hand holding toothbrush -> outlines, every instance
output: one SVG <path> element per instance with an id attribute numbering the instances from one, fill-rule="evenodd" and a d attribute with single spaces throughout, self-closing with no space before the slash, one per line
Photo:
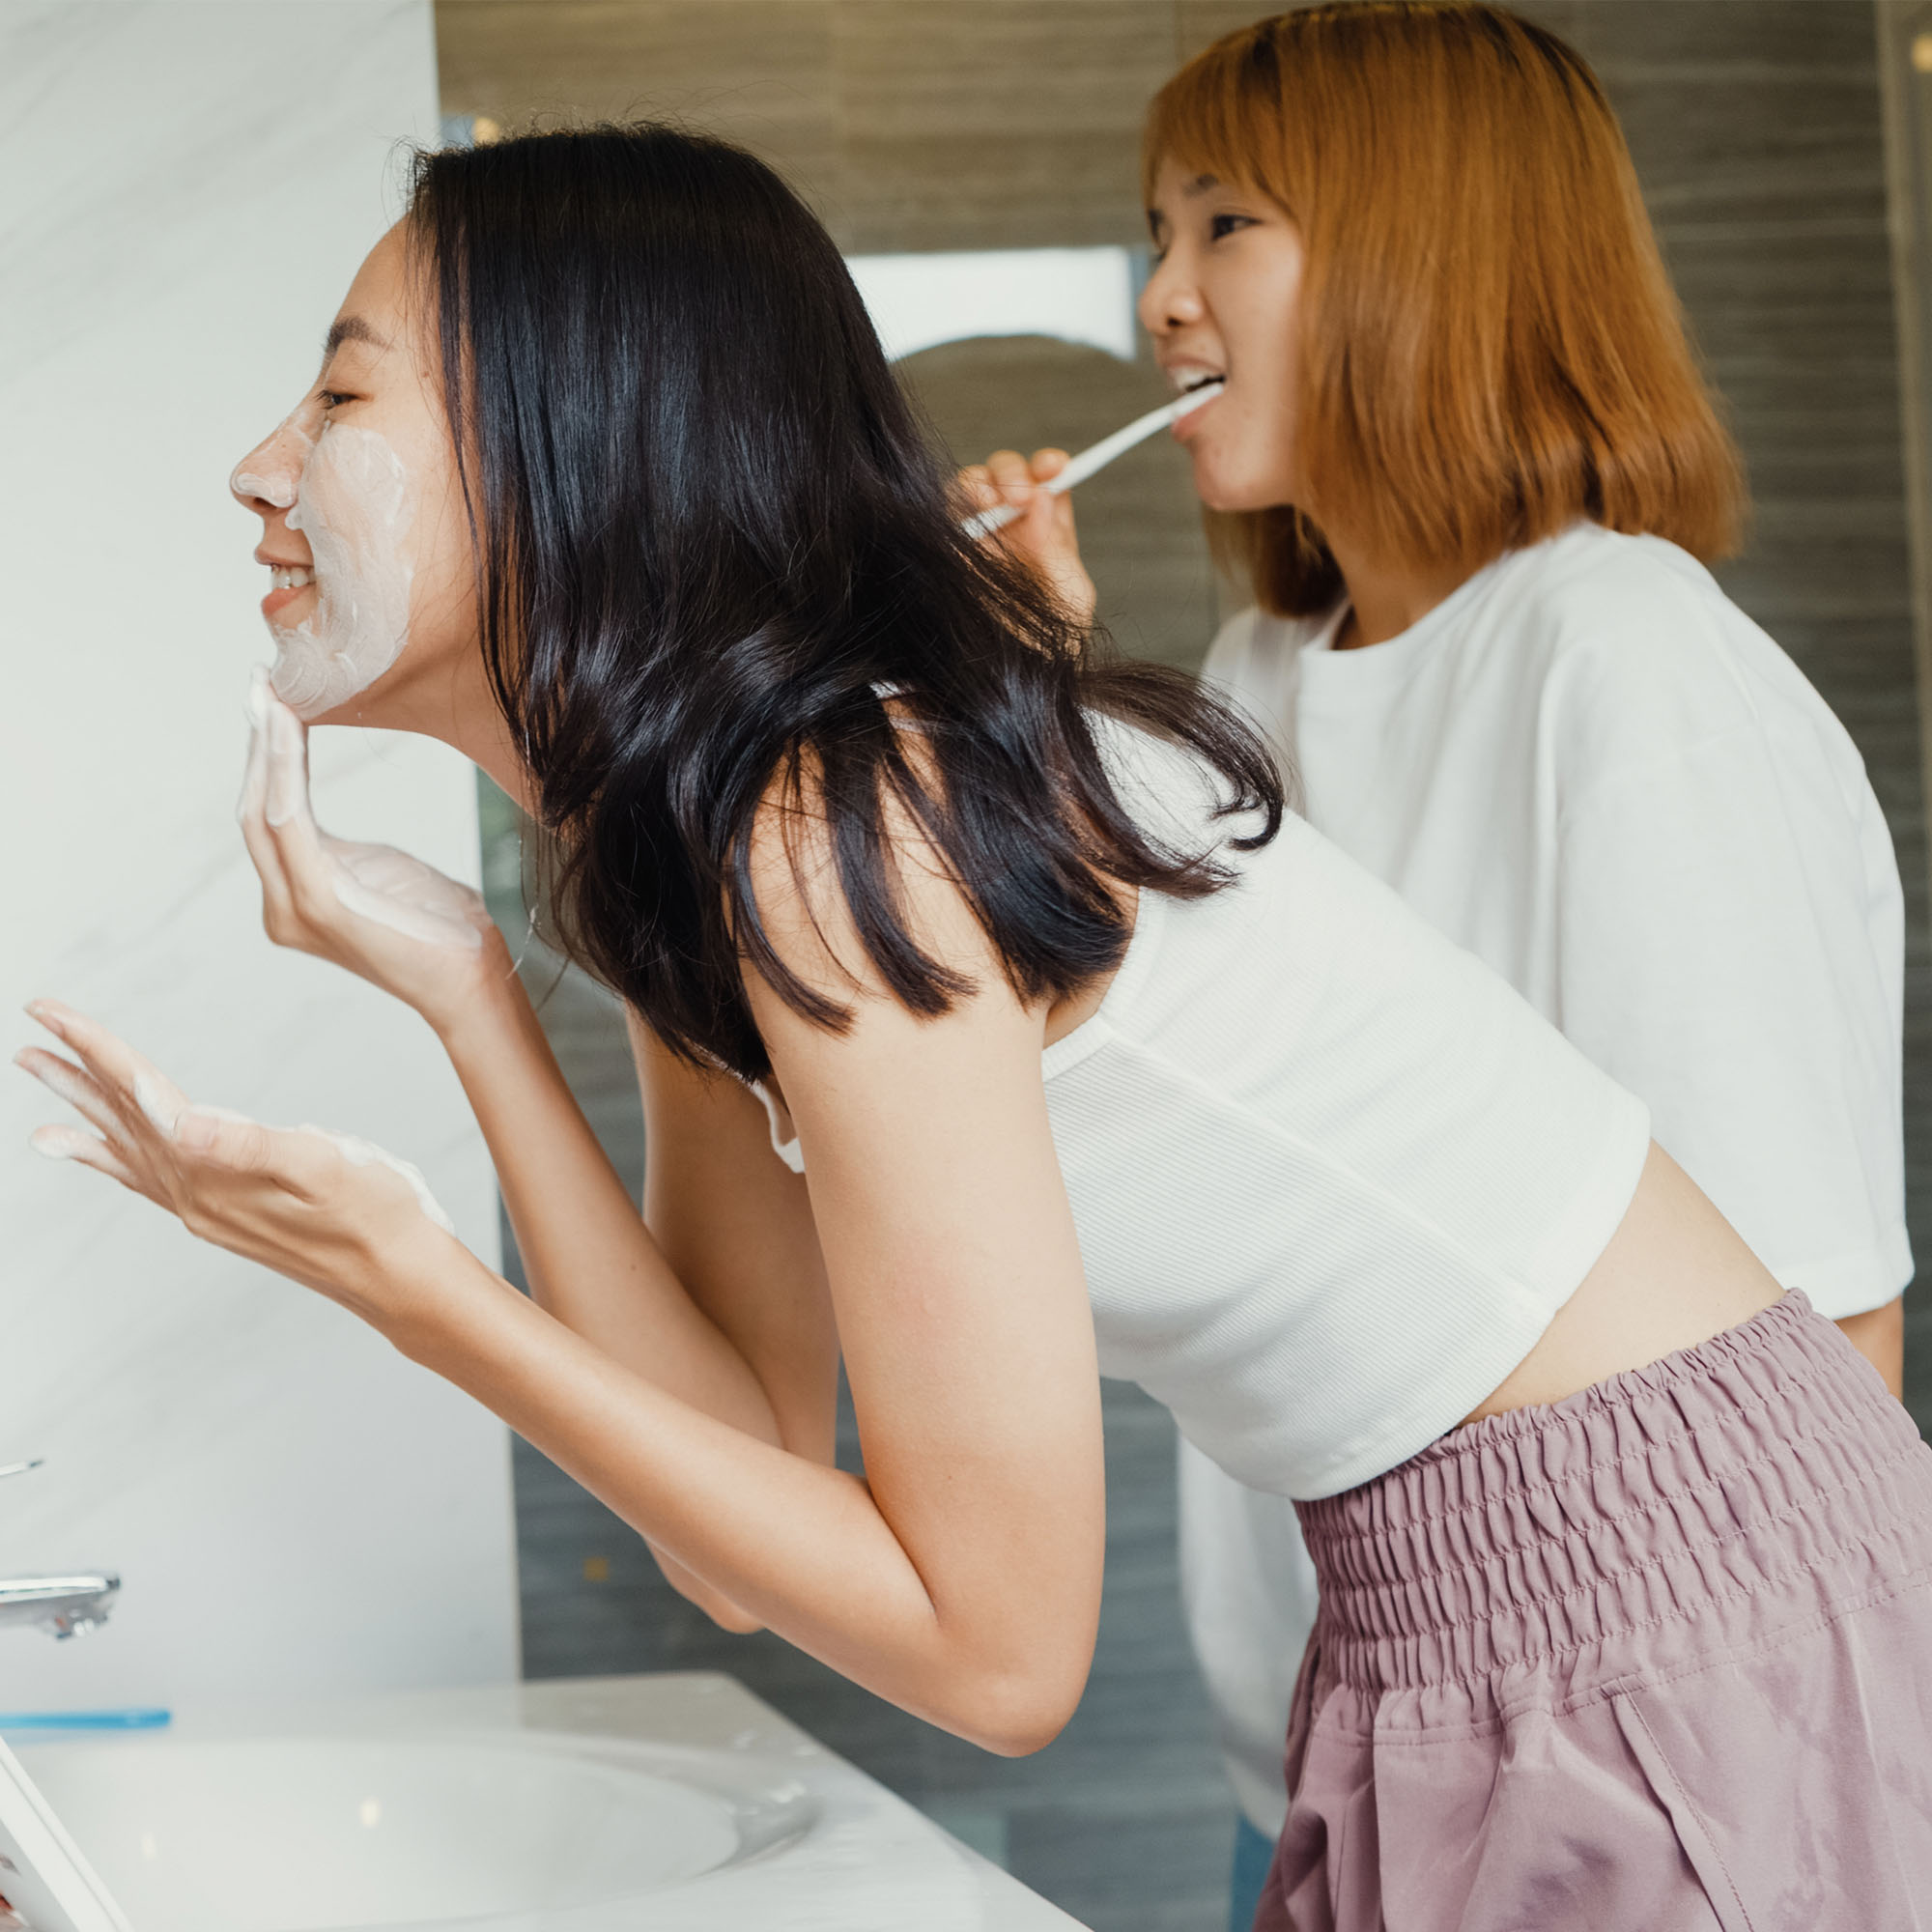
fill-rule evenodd
<path id="1" fill-rule="evenodd" d="M 1005 547 L 1033 563 L 1073 615 L 1091 623 L 1095 602 L 1094 588 L 1079 558 L 1070 507 L 1064 501 L 1066 492 L 1153 435 L 1198 410 L 1221 392 L 1222 381 L 1217 377 L 1152 410 L 1073 457 L 1056 448 L 1037 451 L 1030 465 L 1014 451 L 1002 451 L 960 473 L 961 488 L 975 508 L 961 526 L 976 540 L 999 539 Z"/>
<path id="2" fill-rule="evenodd" d="M 1031 460 L 1011 449 L 997 450 L 982 463 L 964 468 L 957 476 L 961 497 L 978 519 L 1009 506 L 1017 514 L 981 538 L 1030 565 L 1047 583 L 1065 610 L 1083 625 L 1093 622 L 1096 601 L 1096 590 L 1081 559 L 1070 496 L 1042 487 L 1066 469 L 1069 460 L 1066 451 L 1050 447 L 1036 451 Z"/>

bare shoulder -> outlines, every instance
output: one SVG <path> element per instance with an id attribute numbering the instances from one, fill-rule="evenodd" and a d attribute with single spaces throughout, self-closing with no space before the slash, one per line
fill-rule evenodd
<path id="1" fill-rule="evenodd" d="M 901 739 L 916 795 L 884 791 L 871 830 L 856 823 L 836 829 L 819 765 L 809 755 L 772 777 L 756 816 L 745 862 L 757 928 L 739 934 L 748 990 L 761 1029 L 796 1006 L 777 990 L 787 977 L 814 1002 L 844 1012 L 838 1033 L 898 1009 L 907 1018 L 932 1019 L 985 1004 L 1019 1006 L 994 946 L 926 821 L 934 776 L 916 733 Z M 914 982 L 929 980 L 939 997 L 922 996 Z M 830 1012 L 793 1014 L 823 1025 Z"/>

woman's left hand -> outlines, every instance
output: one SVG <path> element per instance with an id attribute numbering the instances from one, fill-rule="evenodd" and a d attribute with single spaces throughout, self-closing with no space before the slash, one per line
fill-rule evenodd
<path id="1" fill-rule="evenodd" d="M 219 1108 L 194 1105 L 157 1069 L 106 1030 L 58 1003 L 41 1000 L 27 1011 L 72 1054 L 72 1060 L 36 1046 L 21 1050 L 15 1063 L 74 1108 L 94 1132 L 69 1124 L 41 1126 L 31 1138 L 37 1151 L 95 1168 L 174 1214 L 197 1236 L 271 1268 L 337 1301 L 382 1328 L 408 1315 L 415 1282 L 445 1257 L 454 1230 L 416 1171 L 363 1141 L 313 1127 L 275 1129 Z"/>

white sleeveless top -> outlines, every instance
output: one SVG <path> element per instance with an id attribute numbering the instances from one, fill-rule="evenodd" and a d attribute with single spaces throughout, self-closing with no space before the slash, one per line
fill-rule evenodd
<path id="1" fill-rule="evenodd" d="M 1272 842 L 1252 854 L 1225 853 L 1239 881 L 1199 901 L 1142 892 L 1128 952 L 1097 1012 L 1042 1055 L 1051 1126 L 1083 1253 L 1103 1375 L 1133 1380 L 1171 1409 L 1182 1434 L 1244 1484 L 1303 1499 L 1329 1495 L 1383 1474 L 1463 1421 L 1524 1358 L 1609 1241 L 1632 1199 L 1650 1143 L 1647 1108 L 1594 1066 L 1498 976 L 1438 934 L 1390 890 L 1292 816 Z M 1195 849 L 1246 828 L 1206 825 L 1207 777 L 1197 765 L 1136 732 L 1106 728 L 1123 797 L 1156 835 Z M 804 1153 L 772 1108 L 774 1149 L 801 1173 Z"/>

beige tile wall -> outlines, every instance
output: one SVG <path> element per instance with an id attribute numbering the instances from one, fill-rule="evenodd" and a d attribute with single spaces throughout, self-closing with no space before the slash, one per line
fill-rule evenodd
<path id="1" fill-rule="evenodd" d="M 443 0 L 437 13 L 445 103 L 450 112 L 483 112 L 509 128 L 556 114 L 595 118 L 641 112 L 682 114 L 747 145 L 782 169 L 811 200 L 848 252 L 1137 242 L 1142 232 L 1133 166 L 1144 102 L 1176 62 L 1184 13 L 1170 0 Z"/>

